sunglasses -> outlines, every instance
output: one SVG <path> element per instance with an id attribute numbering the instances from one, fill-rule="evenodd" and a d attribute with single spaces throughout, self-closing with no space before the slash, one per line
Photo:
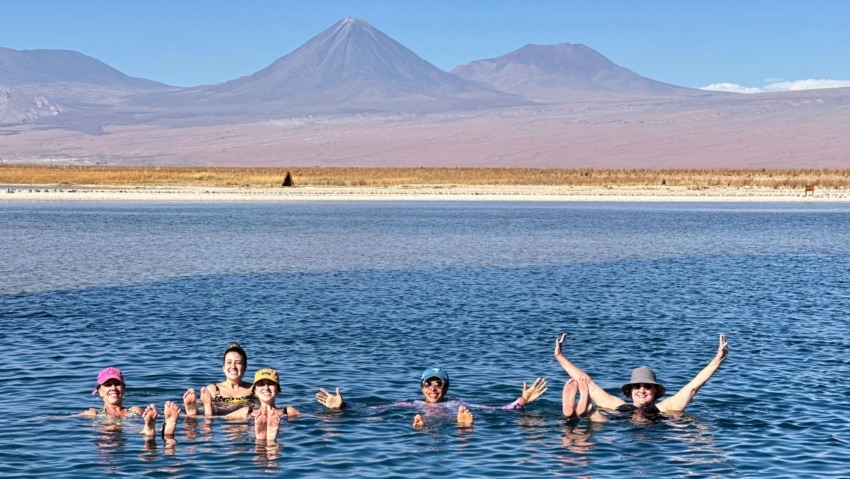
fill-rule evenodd
<path id="1" fill-rule="evenodd" d="M 654 384 L 644 383 L 633 383 L 635 384 L 631 384 L 632 391 L 633 390 L 641 389 L 650 390 L 655 386 Z"/>
<path id="2" fill-rule="evenodd" d="M 123 386 L 123 384 L 120 380 L 113 378 L 112 378 L 99 385 L 100 386 L 105 388 L 109 388 L 114 386 L 117 387 Z"/>
<path id="3" fill-rule="evenodd" d="M 431 387 L 436 386 L 441 389 L 444 385 L 444 381 L 440 379 L 433 379 L 429 381 L 424 380 L 421 382 L 422 386 L 422 387 L 427 388 Z"/>

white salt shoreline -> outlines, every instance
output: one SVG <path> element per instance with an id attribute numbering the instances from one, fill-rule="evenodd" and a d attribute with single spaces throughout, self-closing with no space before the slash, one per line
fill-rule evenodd
<path id="1" fill-rule="evenodd" d="M 38 185 L 4 185 L 0 191 L 0 201 L 12 202 L 105 201 L 134 202 L 280 202 L 303 201 L 492 201 L 585 202 L 828 202 L 850 202 L 850 190 L 818 188 L 814 195 L 804 196 L 803 189 L 794 189 L 715 187 L 704 189 L 662 186 L 652 187 L 524 186 L 498 186 L 438 185 L 378 187 L 315 187 L 269 188 L 183 187 L 61 187 Z"/>

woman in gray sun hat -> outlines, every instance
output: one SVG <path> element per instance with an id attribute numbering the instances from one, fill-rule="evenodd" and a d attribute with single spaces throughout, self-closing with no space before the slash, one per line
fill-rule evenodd
<path id="1" fill-rule="evenodd" d="M 620 388 L 626 398 L 631 399 L 631 404 L 618 397 L 610 394 L 600 387 L 583 371 L 577 367 L 562 354 L 562 346 L 568 334 L 564 333 L 555 341 L 554 356 L 573 380 L 586 383 L 590 398 L 597 406 L 606 409 L 626 412 L 635 411 L 651 413 L 680 412 L 684 410 L 702 386 L 710 379 L 727 357 L 728 351 L 726 338 L 722 333 L 719 337 L 719 344 L 715 357 L 686 385 L 674 395 L 663 400 L 657 401 L 666 392 L 666 388 L 658 382 L 654 371 L 646 366 L 641 366 L 633 370 L 629 381 Z"/>

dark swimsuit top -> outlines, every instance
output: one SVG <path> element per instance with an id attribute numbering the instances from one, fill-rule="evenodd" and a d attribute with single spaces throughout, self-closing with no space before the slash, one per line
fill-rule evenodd
<path id="1" fill-rule="evenodd" d="M 631 404 L 625 404 L 620 406 L 616 410 L 616 412 L 621 413 L 615 416 L 621 419 L 639 420 L 638 422 L 658 423 L 665 419 L 665 417 L 654 403 L 643 407 L 637 407 Z"/>
<path id="2" fill-rule="evenodd" d="M 617 412 L 631 413 L 635 413 L 649 415 L 660 415 L 661 413 L 655 404 L 651 404 L 647 406 L 642 407 L 638 407 L 630 404 L 623 404 L 616 409 Z"/>

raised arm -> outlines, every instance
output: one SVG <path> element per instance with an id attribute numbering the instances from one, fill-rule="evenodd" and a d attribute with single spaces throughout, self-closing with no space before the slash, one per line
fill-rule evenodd
<path id="1" fill-rule="evenodd" d="M 623 400 L 606 392 L 600 387 L 583 371 L 576 366 L 563 355 L 562 350 L 562 346 L 567 336 L 567 333 L 563 333 L 555 342 L 554 355 L 556 359 L 570 377 L 577 381 L 583 380 L 587 382 L 590 398 L 597 406 L 609 409 L 615 409 L 626 402 Z"/>
<path id="2" fill-rule="evenodd" d="M 728 348 L 725 336 L 722 333 L 719 337 L 719 344 L 716 355 L 702 371 L 684 387 L 673 396 L 663 401 L 657 405 L 660 411 L 665 412 L 680 412 L 684 410 L 702 386 L 710 379 L 727 357 L 728 353 Z"/>
<path id="3" fill-rule="evenodd" d="M 328 409 L 337 410 L 345 408 L 345 403 L 341 395 L 339 386 L 337 387 L 334 395 L 332 394 L 324 388 L 320 388 L 319 392 L 316 393 L 316 397 L 317 401 Z"/>
<path id="4" fill-rule="evenodd" d="M 513 403 L 520 408 L 523 408 L 527 405 L 537 400 L 548 388 L 545 378 L 537 377 L 530 387 L 528 386 L 526 382 L 523 382 L 522 392 L 519 398 Z"/>

